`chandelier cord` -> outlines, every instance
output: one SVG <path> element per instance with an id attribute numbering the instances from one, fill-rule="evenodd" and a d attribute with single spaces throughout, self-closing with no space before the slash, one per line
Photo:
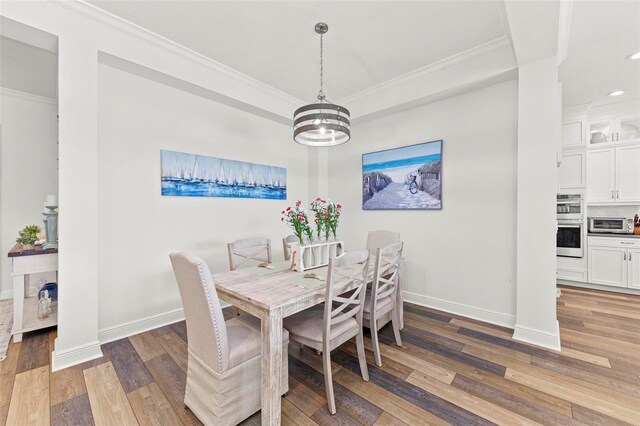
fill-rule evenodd
<path id="1" fill-rule="evenodd" d="M 325 96 L 323 90 L 323 34 L 320 34 L 320 90 L 318 96 L 318 98 L 321 102 L 325 100 Z"/>

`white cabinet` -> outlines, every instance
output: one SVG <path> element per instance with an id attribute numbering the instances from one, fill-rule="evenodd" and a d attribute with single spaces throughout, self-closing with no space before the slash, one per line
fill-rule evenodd
<path id="1" fill-rule="evenodd" d="M 561 134 L 561 146 L 562 148 L 586 146 L 586 119 L 576 119 L 578 120 L 564 122 L 562 123 Z"/>
<path id="2" fill-rule="evenodd" d="M 587 202 L 593 204 L 633 204 L 640 203 L 640 145 L 626 145 L 622 146 L 593 149 L 587 151 L 587 159 L 586 163 L 587 171 L 586 185 L 587 189 Z"/>
<path id="3" fill-rule="evenodd" d="M 589 131 L 589 146 L 596 146 L 601 144 L 616 143 L 635 142 L 640 141 L 640 114 L 631 114 L 627 115 L 613 115 L 591 120 L 588 127 Z"/>
<path id="4" fill-rule="evenodd" d="M 640 248 L 636 249 L 628 249 L 628 272 L 627 276 L 628 280 L 628 288 L 640 289 Z"/>
<path id="5" fill-rule="evenodd" d="M 615 202 L 615 148 L 605 148 L 603 149 L 595 149 L 587 151 L 587 203 L 604 202 Z"/>
<path id="6" fill-rule="evenodd" d="M 640 200 L 640 145 L 616 147 L 616 200 L 620 202 L 634 202 Z"/>
<path id="7" fill-rule="evenodd" d="M 596 120 L 589 121 L 589 145 L 592 146 L 602 144 L 615 142 L 615 121 L 614 117 L 607 117 Z"/>
<path id="8" fill-rule="evenodd" d="M 562 154 L 561 158 L 562 160 L 558 172 L 558 184 L 560 189 L 577 188 L 584 188 L 586 184 L 586 161 L 584 152 L 567 152 Z"/>
<path id="9" fill-rule="evenodd" d="M 588 280 L 591 283 L 619 287 L 640 289 L 640 239 L 632 238 L 589 237 Z"/>
<path id="10" fill-rule="evenodd" d="M 589 246 L 589 282 L 598 284 L 621 287 L 627 287 L 627 270 L 626 249 L 610 247 Z"/>
<path id="11" fill-rule="evenodd" d="M 629 142 L 640 141 L 640 115 L 628 115 L 630 116 L 616 117 L 616 142 Z"/>

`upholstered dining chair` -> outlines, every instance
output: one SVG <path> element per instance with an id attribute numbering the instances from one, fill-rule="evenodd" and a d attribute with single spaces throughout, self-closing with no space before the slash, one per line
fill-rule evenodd
<path id="1" fill-rule="evenodd" d="M 382 366 L 378 337 L 378 331 L 385 323 L 378 320 L 390 314 L 395 339 L 398 346 L 402 346 L 400 331 L 400 319 L 396 301 L 398 290 L 398 282 L 397 277 L 400 267 L 403 246 L 403 242 L 396 242 L 381 248 L 376 249 L 372 284 L 370 289 L 367 289 L 363 311 L 363 322 L 365 326 L 370 328 L 372 344 L 376 365 Z"/>
<path id="2" fill-rule="evenodd" d="M 331 351 L 355 336 L 359 361 L 362 376 L 365 381 L 369 380 L 363 340 L 362 317 L 363 304 L 368 272 L 369 252 L 364 250 L 345 253 L 339 257 L 330 259 L 327 272 L 326 283 L 325 303 L 293 315 L 284 319 L 284 326 L 289 332 L 289 338 L 299 343 L 321 351 L 323 356 L 323 366 L 328 407 L 331 414 L 336 413 L 331 366 Z M 348 296 L 340 296 L 340 289 L 349 286 L 356 286 Z"/>
<path id="3" fill-rule="evenodd" d="M 270 239 L 260 238 L 250 238 L 248 239 L 240 239 L 227 244 L 230 270 L 235 270 L 245 263 L 253 261 L 272 263 L 272 256 L 271 243 Z"/>
<path id="4" fill-rule="evenodd" d="M 294 235 L 290 235 L 288 236 L 283 238 L 282 240 L 283 246 L 284 260 L 290 260 L 291 256 L 291 248 L 290 243 L 299 242 L 298 238 Z"/>
<path id="5" fill-rule="evenodd" d="M 209 268 L 202 259 L 181 252 L 169 254 L 183 304 L 187 327 L 188 347 L 187 376 L 184 403 L 205 425 L 235 425 L 261 409 L 261 336 L 260 319 L 249 315 L 244 315 L 225 321 Z M 281 393 L 288 393 L 288 358 L 283 356 L 281 383 Z M 288 332 L 283 330 L 282 350 L 286 355 L 288 344 Z"/>

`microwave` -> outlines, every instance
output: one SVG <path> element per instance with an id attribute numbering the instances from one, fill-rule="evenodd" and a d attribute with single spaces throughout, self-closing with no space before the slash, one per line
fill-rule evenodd
<path id="1" fill-rule="evenodd" d="M 633 233 L 633 223 L 631 219 L 619 217 L 590 217 L 588 220 L 588 231 L 591 233 L 613 233 L 626 234 Z"/>

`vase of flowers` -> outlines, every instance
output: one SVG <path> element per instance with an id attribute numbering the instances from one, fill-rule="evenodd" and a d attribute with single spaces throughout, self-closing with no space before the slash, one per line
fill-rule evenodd
<path id="1" fill-rule="evenodd" d="M 314 221 L 316 229 L 317 241 L 321 243 L 322 237 L 322 230 L 323 232 L 325 222 L 324 217 L 324 210 L 326 210 L 326 201 L 318 197 L 310 204 L 310 209 L 314 214 Z"/>
<path id="2" fill-rule="evenodd" d="M 312 230 L 309 224 L 309 220 L 306 212 L 301 208 L 302 202 L 297 200 L 294 207 L 287 207 L 287 209 L 282 211 L 282 216 L 281 221 L 287 224 L 291 228 L 298 239 L 301 246 L 304 245 L 304 237 L 306 236 L 310 242 L 313 236 Z"/>
<path id="3" fill-rule="evenodd" d="M 337 240 L 337 229 L 341 212 L 342 206 L 339 204 L 332 203 L 328 203 L 327 208 L 327 217 L 325 226 L 329 228 L 330 231 L 333 236 L 334 240 Z"/>

